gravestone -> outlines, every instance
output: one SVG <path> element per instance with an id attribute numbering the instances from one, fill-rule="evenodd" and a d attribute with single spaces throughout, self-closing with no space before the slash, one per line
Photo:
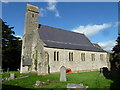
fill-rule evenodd
<path id="1" fill-rule="evenodd" d="M 67 86 L 68 90 L 74 90 L 72 89 L 77 90 L 85 90 L 89 87 L 87 86 L 82 85 L 84 84 L 78 84 L 70 83 L 72 84 L 67 84 Z"/>
<path id="2" fill-rule="evenodd" d="M 9 72 L 9 68 L 7 68 L 7 72 Z"/>
<path id="3" fill-rule="evenodd" d="M 66 70 L 65 66 L 62 66 L 60 69 L 60 81 L 62 81 L 62 82 L 66 81 Z"/>
<path id="4" fill-rule="evenodd" d="M 42 81 L 37 80 L 35 86 L 40 86 L 41 82 Z"/>
<path id="5" fill-rule="evenodd" d="M 14 73 L 10 73 L 10 79 L 14 79 L 15 78 Z"/>

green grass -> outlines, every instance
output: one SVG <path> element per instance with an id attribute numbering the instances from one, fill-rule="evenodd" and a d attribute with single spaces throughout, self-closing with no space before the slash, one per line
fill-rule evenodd
<path id="1" fill-rule="evenodd" d="M 67 82 L 60 82 L 59 80 L 60 74 L 58 73 L 54 74 L 44 75 L 45 76 L 39 75 L 39 76 L 35 73 L 21 74 L 18 72 L 14 72 L 16 76 L 16 77 L 20 75 L 30 76 L 22 79 L 17 79 L 5 82 L 3 82 L 3 88 L 12 88 L 16 86 L 16 87 L 23 88 L 29 88 L 33 89 L 34 87 L 35 82 L 38 80 L 45 82 L 47 82 L 48 78 L 50 82 L 49 85 L 44 85 L 40 87 L 37 88 L 65 88 L 67 87 L 67 83 L 82 83 L 90 88 L 109 88 L 111 83 L 112 83 L 112 81 L 104 78 L 104 76 L 100 75 L 99 71 L 93 71 L 89 72 L 83 72 L 79 73 L 67 74 Z M 2 74 L 4 79 L 4 77 L 7 77 L 9 76 L 9 73 L 4 73 Z"/>

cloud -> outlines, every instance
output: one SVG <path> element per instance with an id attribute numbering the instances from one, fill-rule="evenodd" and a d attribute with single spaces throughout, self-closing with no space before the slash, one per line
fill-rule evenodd
<path id="1" fill-rule="evenodd" d="M 117 21 L 115 24 L 116 27 L 120 26 L 120 21 Z"/>
<path id="2" fill-rule="evenodd" d="M 8 4 L 8 0 L 1 0 L 2 3 Z"/>
<path id="3" fill-rule="evenodd" d="M 118 29 L 118 34 L 120 34 L 120 21 L 116 21 L 118 22 L 115 22 L 114 27 L 117 27 Z"/>
<path id="4" fill-rule="evenodd" d="M 60 17 L 60 15 L 58 11 L 56 11 L 55 15 L 56 17 Z"/>
<path id="5" fill-rule="evenodd" d="M 109 40 L 111 41 L 100 42 L 98 43 L 103 49 L 107 51 L 111 52 L 113 51 L 111 51 L 114 46 L 116 45 L 116 41 L 114 40 Z"/>
<path id="6" fill-rule="evenodd" d="M 40 16 L 44 16 L 46 14 L 46 10 L 42 8 L 40 8 Z"/>
<path id="7" fill-rule="evenodd" d="M 14 37 L 19 37 L 22 41 L 22 36 L 18 35 L 17 35 Z"/>
<path id="8" fill-rule="evenodd" d="M 105 23 L 101 25 L 95 25 L 97 24 L 93 25 L 87 25 L 85 26 L 81 25 L 73 29 L 72 30 L 72 31 L 80 33 L 84 33 L 85 35 L 90 36 L 97 34 L 98 32 L 107 28 L 111 27 L 111 24 L 107 24 Z"/>
<path id="9" fill-rule="evenodd" d="M 60 16 L 59 12 L 56 7 L 57 5 L 56 6 L 57 2 L 56 0 L 47 0 L 48 2 L 48 6 L 45 8 L 50 11 L 55 12 L 55 16 L 57 17 L 61 17 Z"/>
<path id="10" fill-rule="evenodd" d="M 56 2 L 55 1 L 53 2 L 48 2 L 48 6 L 47 9 L 51 11 L 55 11 L 56 9 Z"/>

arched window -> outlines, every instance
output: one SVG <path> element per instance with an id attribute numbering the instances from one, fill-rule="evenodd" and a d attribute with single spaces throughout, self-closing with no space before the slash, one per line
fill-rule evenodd
<path id="1" fill-rule="evenodd" d="M 95 61 L 95 54 L 91 54 L 91 57 L 92 61 Z"/>
<path id="2" fill-rule="evenodd" d="M 85 61 L 85 53 L 81 53 L 81 60 L 84 61 Z"/>
<path id="3" fill-rule="evenodd" d="M 54 51 L 54 61 L 59 61 L 59 52 L 58 51 Z"/>
<path id="4" fill-rule="evenodd" d="M 73 52 L 69 52 L 69 61 L 73 61 Z"/>

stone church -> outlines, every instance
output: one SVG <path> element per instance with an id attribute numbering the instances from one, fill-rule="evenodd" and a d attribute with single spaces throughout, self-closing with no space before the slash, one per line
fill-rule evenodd
<path id="1" fill-rule="evenodd" d="M 27 5 L 26 10 L 26 14 L 25 23 L 23 40 L 22 45 L 21 64 L 20 72 L 22 73 L 35 72 L 39 74 L 55 73 L 60 72 L 60 68 L 61 66 L 65 66 L 66 68 L 70 68 L 73 72 L 86 71 L 97 70 L 101 68 L 102 67 L 108 67 L 109 65 L 109 54 L 105 51 L 97 44 L 92 43 L 84 34 L 65 30 L 57 28 L 39 24 L 38 23 L 39 8 L 35 6 L 28 4 Z"/>

